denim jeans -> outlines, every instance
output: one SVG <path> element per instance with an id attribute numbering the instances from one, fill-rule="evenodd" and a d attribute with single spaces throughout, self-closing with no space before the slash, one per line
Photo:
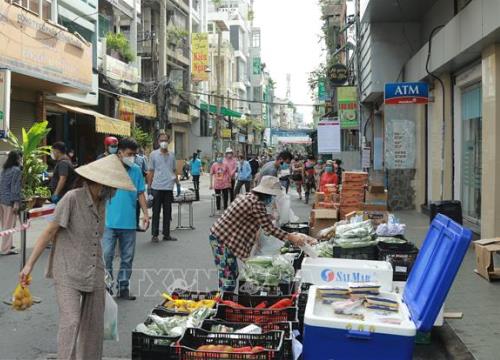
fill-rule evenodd
<path id="1" fill-rule="evenodd" d="M 103 236 L 103 242 L 104 258 L 106 269 L 114 280 L 113 271 L 113 261 L 115 253 L 115 249 L 117 241 L 119 246 L 120 254 L 120 269 L 118 274 L 116 286 L 119 291 L 129 289 L 129 282 L 132 272 L 132 265 L 135 253 L 136 233 L 136 229 L 112 229 L 106 227 Z"/>

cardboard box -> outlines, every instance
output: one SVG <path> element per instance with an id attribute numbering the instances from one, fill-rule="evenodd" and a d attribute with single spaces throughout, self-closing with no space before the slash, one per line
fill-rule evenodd
<path id="1" fill-rule="evenodd" d="M 352 197 L 341 197 L 340 202 L 341 207 L 355 207 L 359 209 L 363 209 L 364 208 L 364 204 L 363 201 L 358 198 Z"/>
<path id="2" fill-rule="evenodd" d="M 340 215 L 339 217 L 341 220 L 345 219 L 346 215 L 351 214 L 349 213 L 361 211 L 364 209 L 360 208 L 360 206 L 350 207 L 342 207 L 341 205 L 340 210 Z"/>
<path id="3" fill-rule="evenodd" d="M 313 209 L 311 212 L 311 218 L 315 220 L 325 220 L 327 219 L 332 220 L 337 220 L 338 218 L 338 213 L 337 209 Z"/>
<path id="4" fill-rule="evenodd" d="M 321 202 L 325 201 L 325 193 L 323 192 L 316 192 L 315 195 L 315 202 L 317 205 L 320 201 Z"/>
<path id="5" fill-rule="evenodd" d="M 388 194 L 387 191 L 386 191 L 382 193 L 372 193 L 368 191 L 366 191 L 365 196 L 365 203 L 373 205 L 387 205 L 388 198 Z"/>
<path id="6" fill-rule="evenodd" d="M 388 209 L 387 205 L 371 204 L 366 204 L 365 202 L 364 206 L 364 210 L 367 211 L 388 211 Z"/>
<path id="7" fill-rule="evenodd" d="M 367 182 L 368 180 L 368 173 L 364 172 L 358 172 L 344 171 L 342 174 L 342 182 Z"/>
<path id="8" fill-rule="evenodd" d="M 373 194 L 377 194 L 386 192 L 385 186 L 381 184 L 370 184 L 368 188 L 368 192 L 372 193 Z"/>
<path id="9" fill-rule="evenodd" d="M 364 191 L 364 190 L 366 186 L 366 182 L 361 181 L 357 181 L 355 182 L 348 182 L 342 183 L 342 188 L 341 192 L 343 192 L 347 190 L 353 190 Z"/>
<path id="10" fill-rule="evenodd" d="M 310 228 L 310 236 L 317 238 L 320 231 L 329 227 L 333 226 L 338 221 L 335 219 L 319 219 L 321 220 L 317 220 L 315 225 L 314 226 Z"/>
<path id="11" fill-rule="evenodd" d="M 495 238 L 493 239 L 484 239 L 478 240 L 474 242 L 476 255 L 476 268 L 474 271 L 489 281 L 496 280 L 500 280 L 500 268 L 496 268 L 495 266 L 493 257 L 495 252 L 500 252 L 500 238 Z"/>

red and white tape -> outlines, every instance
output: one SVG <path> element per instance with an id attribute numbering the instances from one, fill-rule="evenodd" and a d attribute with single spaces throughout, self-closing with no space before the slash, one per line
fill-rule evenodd
<path id="1" fill-rule="evenodd" d="M 56 206 L 51 204 L 40 208 L 33 209 L 28 211 L 28 221 L 20 226 L 15 228 L 8 229 L 0 231 L 0 238 L 28 229 L 31 225 L 32 220 L 43 217 L 48 216 L 53 214 Z"/>
<path id="2" fill-rule="evenodd" d="M 16 228 L 7 229 L 7 230 L 0 231 L 0 238 L 3 237 L 28 229 L 31 225 L 31 221 L 29 219 L 28 222 Z"/>

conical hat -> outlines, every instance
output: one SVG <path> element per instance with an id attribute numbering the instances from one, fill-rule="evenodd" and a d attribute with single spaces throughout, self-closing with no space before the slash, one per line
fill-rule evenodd
<path id="1" fill-rule="evenodd" d="M 113 154 L 114 155 L 109 155 L 83 166 L 79 167 L 75 170 L 79 175 L 94 182 L 114 188 L 132 191 L 137 191 L 122 163 L 118 156 Z"/>

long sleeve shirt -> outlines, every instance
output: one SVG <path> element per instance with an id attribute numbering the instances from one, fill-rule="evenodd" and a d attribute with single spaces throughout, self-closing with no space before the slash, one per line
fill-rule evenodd
<path id="1" fill-rule="evenodd" d="M 1 175 L 0 182 L 0 203 L 4 205 L 11 206 L 16 202 L 21 202 L 21 194 L 22 172 L 18 166 L 14 166 L 4 170 Z"/>
<path id="2" fill-rule="evenodd" d="M 236 198 L 228 209 L 224 213 L 214 224 L 210 230 L 211 234 L 218 238 L 226 246 L 232 251 L 234 255 L 241 259 L 245 259 L 249 257 L 256 240 L 255 235 L 260 227 L 268 235 L 272 235 L 283 241 L 287 239 L 288 233 L 280 229 L 273 226 L 271 218 L 267 213 L 264 203 L 258 199 L 256 195 L 250 192 Z"/>
<path id="3" fill-rule="evenodd" d="M 243 165 L 242 162 L 238 163 L 238 170 L 237 168 L 238 176 L 238 180 L 243 181 L 250 181 L 252 178 L 252 170 L 250 165 L 248 161 L 243 161 Z"/>

